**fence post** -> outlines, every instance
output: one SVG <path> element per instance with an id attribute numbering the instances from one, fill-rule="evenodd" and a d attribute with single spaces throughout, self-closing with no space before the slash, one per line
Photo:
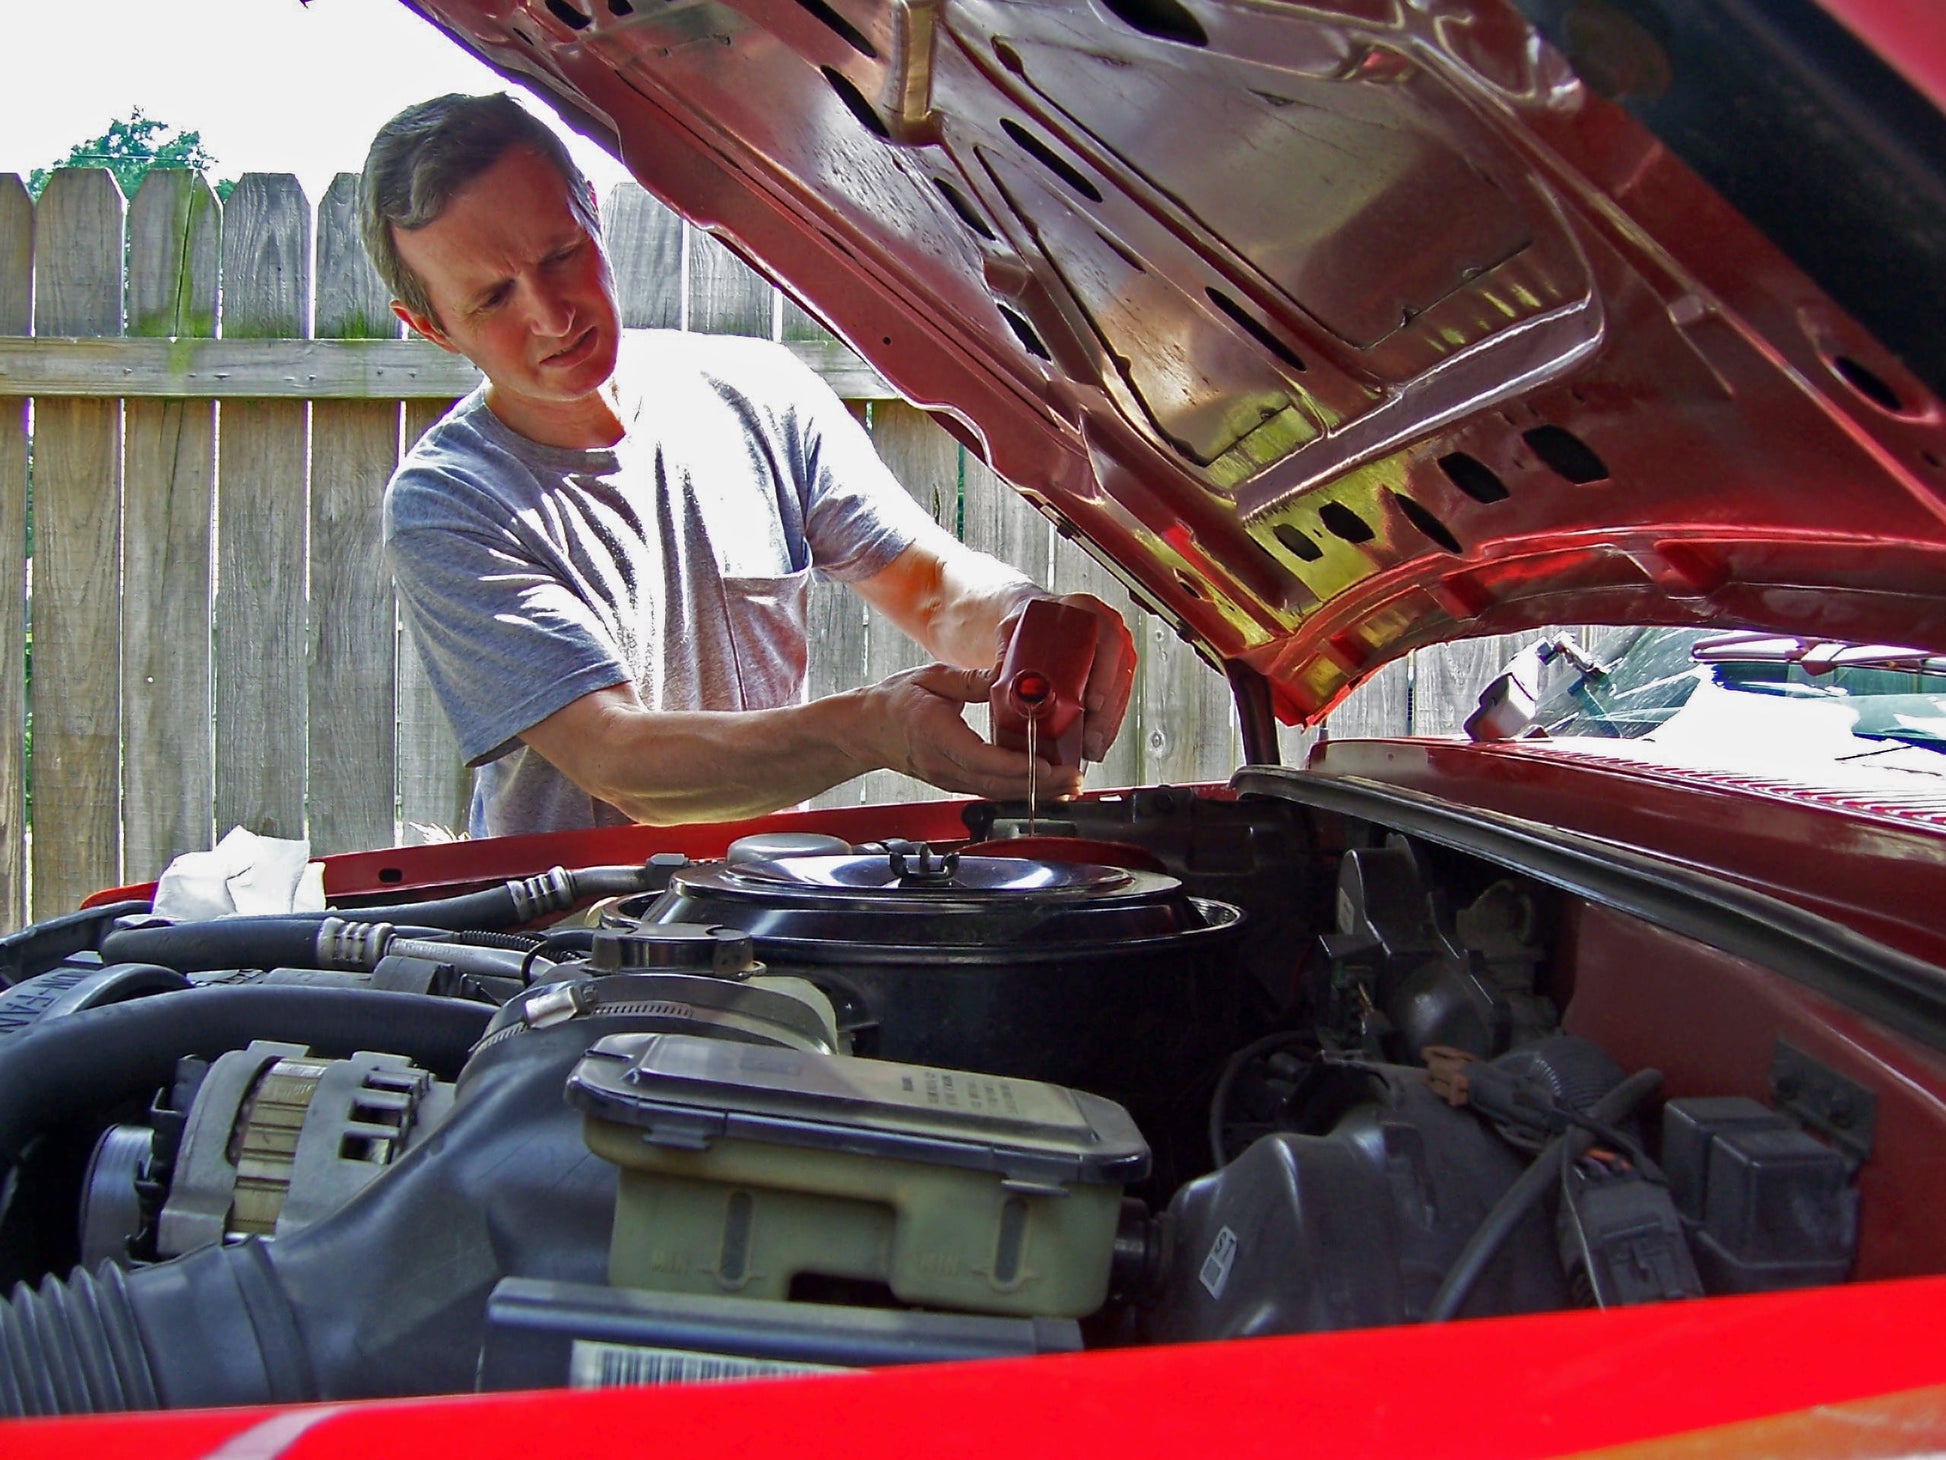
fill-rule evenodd
<path id="1" fill-rule="evenodd" d="M 637 184 L 624 181 L 611 190 L 603 214 L 603 235 L 615 282 L 616 296 L 625 328 L 680 328 L 682 308 L 682 247 L 684 227 L 681 218 Z"/>
<path id="2" fill-rule="evenodd" d="M 1332 739 L 1397 736 L 1411 733 L 1414 696 L 1411 659 L 1408 655 L 1388 663 L 1349 695 L 1329 716 L 1326 723 Z"/>
<path id="3" fill-rule="evenodd" d="M 1137 647 L 1141 645 L 1149 618 L 1136 608 L 1126 588 L 1085 550 L 1057 533 L 1054 539 L 1052 565 L 1046 586 L 1055 593 L 1089 592 L 1119 610 Z M 1137 783 L 1141 763 L 1140 710 L 1132 686 L 1131 700 L 1120 734 L 1102 762 L 1089 766 L 1084 784 L 1091 788 L 1126 786 Z M 1222 769 L 1220 777 L 1226 779 L 1233 766 Z"/>
<path id="4" fill-rule="evenodd" d="M 120 399 L 63 398 L 36 402 L 34 454 L 34 730 L 33 784 L 35 836 L 32 901 L 43 916 L 71 910 L 89 892 L 121 881 L 119 609 L 121 561 L 122 412 Z M 121 333 L 124 204 L 112 174 L 104 169 L 60 169 L 51 177 L 38 203 L 36 225 L 35 318 L 42 335 L 111 336 Z"/>
<path id="5" fill-rule="evenodd" d="M 959 511 L 959 446 L 927 414 L 902 402 L 880 401 L 872 405 L 872 435 L 875 451 L 911 497 L 948 532 L 955 532 Z M 928 654 L 875 612 L 862 622 L 863 682 L 871 683 L 929 662 Z M 869 773 L 852 786 L 847 804 L 907 801 L 937 795 L 937 791 L 902 773 L 883 770 Z M 984 711 L 972 706 L 966 719 L 978 729 L 984 729 Z M 819 644 L 816 652 L 824 655 L 828 646 Z"/>
<path id="6" fill-rule="evenodd" d="M 464 767 L 456 739 L 408 634 L 396 622 L 392 632 L 397 647 L 398 701 L 398 797 L 401 841 L 407 844 L 466 831 L 472 773 Z M 403 440 L 406 451 L 453 405 L 447 401 L 409 401 L 405 405 Z"/>
<path id="7" fill-rule="evenodd" d="M 233 400 L 222 402 L 218 519 L 219 567 L 216 636 L 217 827 L 240 825 L 262 834 L 294 838 L 303 834 L 308 699 L 305 673 L 306 459 L 308 404 L 299 401 Z M 291 175 L 245 174 L 224 207 L 222 333 L 229 338 L 308 338 L 312 215 L 302 190 Z"/>
<path id="8" fill-rule="evenodd" d="M 400 406 L 393 401 L 318 401 L 312 405 L 310 511 L 309 835 L 314 856 L 389 844 L 395 838 L 396 682 L 395 603 L 381 552 L 381 496 L 399 457 Z M 335 176 L 318 208 L 316 338 L 396 338 L 399 332 L 386 289 L 365 254 L 358 228 L 358 175 L 346 171 Z"/>
<path id="9" fill-rule="evenodd" d="M 721 242 L 703 230 L 690 225 L 685 231 L 688 262 L 689 300 L 687 328 L 699 332 L 773 338 L 774 291 L 767 281 Z"/>
<path id="10" fill-rule="evenodd" d="M 125 404 L 125 518 L 122 611 L 126 870 L 133 879 L 154 876 L 178 853 L 209 847 L 213 829 L 211 715 L 211 574 L 215 407 L 212 401 L 130 399 Z M 146 175 L 129 207 L 129 336 L 208 337 L 215 333 L 221 217 L 216 199 L 199 173 L 158 167 Z"/>
<path id="11" fill-rule="evenodd" d="M 19 926 L 27 916 L 24 829 L 26 689 L 24 672 L 26 619 L 27 400 L 0 397 L 0 656 L 0 779 L 0 930 Z M 32 321 L 33 203 L 17 175 L 0 175 L 0 334 L 27 335 Z"/>

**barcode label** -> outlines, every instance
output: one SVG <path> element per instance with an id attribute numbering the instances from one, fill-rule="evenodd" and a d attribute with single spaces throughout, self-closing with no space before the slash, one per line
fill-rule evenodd
<path id="1" fill-rule="evenodd" d="M 635 1385 L 730 1381 L 762 1377 L 853 1372 L 843 1367 L 763 1359 L 705 1352 L 625 1345 L 578 1339 L 571 1345 L 569 1386 L 577 1389 Z"/>

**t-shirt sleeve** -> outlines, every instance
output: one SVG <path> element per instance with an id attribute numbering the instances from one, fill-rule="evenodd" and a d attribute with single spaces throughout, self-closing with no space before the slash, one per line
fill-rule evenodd
<path id="1" fill-rule="evenodd" d="M 404 622 L 469 765 L 492 761 L 515 747 L 519 734 L 584 695 L 632 679 L 622 655 L 594 614 L 560 579 L 523 555 L 514 541 L 458 511 L 442 526 L 423 522 L 423 511 L 412 514 L 420 525 L 395 528 L 386 545 Z M 393 490 L 417 486 L 438 494 L 439 486 L 402 477 Z"/>
<path id="2" fill-rule="evenodd" d="M 799 376 L 798 421 L 808 490 L 806 533 L 814 565 L 833 581 L 854 582 L 878 573 L 911 544 L 932 536 L 944 536 L 944 530 L 897 480 L 876 453 L 866 431 L 820 377 L 792 357 L 790 367 Z"/>

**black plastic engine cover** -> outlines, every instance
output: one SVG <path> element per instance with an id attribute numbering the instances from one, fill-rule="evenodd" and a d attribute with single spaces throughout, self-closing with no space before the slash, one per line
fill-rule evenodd
<path id="1" fill-rule="evenodd" d="M 1524 1168 L 1524 1160 L 1471 1114 L 1450 1107 L 1427 1087 L 1420 1069 L 1369 1066 L 1371 1098 L 1356 1104 L 1323 1136 L 1281 1133 L 1261 1138 L 1228 1166 L 1181 1189 L 1169 1209 L 1176 1237 L 1162 1296 L 1143 1321 L 1145 1336 L 1157 1341 L 1193 1341 L 1395 1324 L 1423 1317 L 1438 1284 L 1470 1235 Z M 1475 1312 L 1512 1313 L 1564 1308 L 1570 1297 L 1555 1255 L 1551 1223 L 1537 1207 L 1484 1273 L 1469 1307 Z"/>

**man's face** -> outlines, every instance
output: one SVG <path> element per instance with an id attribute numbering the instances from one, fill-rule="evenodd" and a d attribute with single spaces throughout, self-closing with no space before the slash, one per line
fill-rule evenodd
<path id="1" fill-rule="evenodd" d="M 558 438 L 578 435 L 576 423 L 602 405 L 596 393 L 613 372 L 621 331 L 606 258 L 570 200 L 567 183 L 541 155 L 517 146 L 453 196 L 436 221 L 417 230 L 393 230 L 398 253 L 427 288 L 436 317 L 422 317 L 395 303 L 394 308 L 413 328 L 442 347 L 468 357 L 489 379 L 488 402 L 500 419 L 524 434 L 554 444 L 595 444 Z"/>

